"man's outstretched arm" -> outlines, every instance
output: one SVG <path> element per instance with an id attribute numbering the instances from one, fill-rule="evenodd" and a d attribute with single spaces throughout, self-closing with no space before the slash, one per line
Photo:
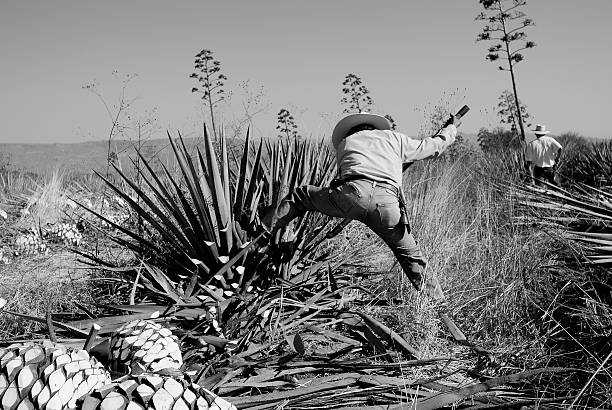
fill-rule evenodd
<path id="1" fill-rule="evenodd" d="M 402 161 L 405 163 L 436 157 L 442 153 L 447 147 L 454 143 L 457 133 L 457 127 L 453 124 L 448 124 L 434 136 L 419 140 L 413 139 L 403 135 L 403 142 L 404 148 L 402 157 Z"/>

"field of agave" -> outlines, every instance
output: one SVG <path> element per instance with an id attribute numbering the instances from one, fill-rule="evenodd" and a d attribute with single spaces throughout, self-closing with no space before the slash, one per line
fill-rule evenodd
<path id="1" fill-rule="evenodd" d="M 439 316 L 435 304 L 413 291 L 385 246 L 356 222 L 340 231 L 341 221 L 308 212 L 272 238 L 263 231 L 259 217 L 297 185 L 327 185 L 335 175 L 335 158 L 325 140 L 252 140 L 248 134 L 241 144 L 213 141 L 209 134 L 197 145 L 169 135 L 170 161 L 135 154 L 136 171 L 115 164 L 113 172 L 85 181 L 64 180 L 57 175 L 25 189 L 26 182 L 3 179 L 0 221 L 0 400 L 3 408 L 221 409 L 420 408 L 609 408 L 612 394 L 612 283 L 610 279 L 612 194 L 603 179 L 577 180 L 580 175 L 606 174 L 610 168 L 605 144 L 587 147 L 563 163 L 564 189 L 538 188 L 521 182 L 522 157 L 516 152 L 473 153 L 462 158 L 442 159 L 412 167 L 405 177 L 405 190 L 410 204 L 413 229 L 449 297 L 449 310 Z"/>

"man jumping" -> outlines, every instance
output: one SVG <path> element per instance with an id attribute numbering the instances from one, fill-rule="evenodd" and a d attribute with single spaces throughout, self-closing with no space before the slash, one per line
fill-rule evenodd
<path id="1" fill-rule="evenodd" d="M 335 149 L 339 176 L 328 188 L 308 185 L 297 188 L 282 200 L 277 208 L 267 212 L 263 219 L 264 226 L 273 232 L 287 225 L 291 220 L 307 211 L 317 211 L 330 216 L 357 220 L 365 224 L 381 238 L 393 252 L 406 275 L 416 289 L 439 301 L 445 298 L 436 276 L 425 272 L 426 261 L 412 233 L 401 198 L 403 165 L 409 163 L 438 156 L 454 142 L 457 133 L 455 116 L 451 116 L 442 130 L 434 136 L 419 140 L 413 139 L 401 133 L 392 131 L 389 121 L 382 116 L 366 113 L 347 115 L 339 121 L 332 132 L 332 142 Z"/>

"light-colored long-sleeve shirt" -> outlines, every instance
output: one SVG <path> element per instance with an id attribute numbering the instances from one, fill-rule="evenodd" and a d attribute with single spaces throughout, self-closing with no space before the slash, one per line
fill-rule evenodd
<path id="1" fill-rule="evenodd" d="M 436 157 L 455 141 L 457 130 L 454 125 L 449 125 L 434 136 L 421 140 L 413 139 L 401 133 L 388 130 L 365 130 L 350 135 L 340 142 L 336 150 L 337 161 L 340 177 L 344 178 L 351 175 L 360 175 L 375 181 L 388 182 L 397 187 L 401 187 L 402 179 L 402 165 L 406 163 Z"/>
<path id="2" fill-rule="evenodd" d="M 562 145 L 553 138 L 545 135 L 538 138 L 530 142 L 527 146 L 525 152 L 525 157 L 527 161 L 533 163 L 533 165 L 540 167 L 553 167 L 559 150 L 562 149 Z"/>

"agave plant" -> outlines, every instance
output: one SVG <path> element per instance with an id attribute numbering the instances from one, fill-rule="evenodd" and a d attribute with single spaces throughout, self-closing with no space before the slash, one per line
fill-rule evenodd
<path id="1" fill-rule="evenodd" d="M 560 138 L 564 147 L 564 153 L 561 157 L 559 165 L 559 172 L 564 178 L 573 183 L 585 184 L 591 186 L 601 188 L 609 187 L 612 179 L 612 145 L 609 141 L 593 142 L 589 142 L 582 138 L 574 136 L 569 136 L 565 135 Z"/>
<path id="2" fill-rule="evenodd" d="M 255 149 L 248 132 L 240 160 L 229 161 L 225 137 L 220 139 L 220 158 L 216 158 L 212 139 L 205 131 L 203 151 L 198 148 L 194 156 L 190 154 L 182 137 L 174 139 L 168 134 L 170 143 L 180 173 L 178 179 L 165 165 L 161 164 L 161 175 L 155 172 L 151 163 L 138 153 L 143 168 L 138 176 L 142 184 L 115 167 L 122 183 L 116 184 L 99 174 L 106 183 L 144 223 L 144 229 L 136 229 L 118 224 L 93 210 L 90 211 L 121 233 L 112 237 L 115 242 L 133 251 L 140 259 L 157 268 L 155 283 L 162 277 L 184 301 L 203 292 L 242 293 L 254 286 L 263 287 L 278 277 L 287 280 L 326 258 L 328 255 L 317 255 L 315 244 L 330 231 L 330 219 L 317 213 L 308 213 L 298 218 L 274 238 L 265 237 L 259 216 L 264 210 L 276 206 L 289 191 L 302 184 L 328 185 L 335 173 L 335 163 L 331 151 L 323 141 L 302 140 L 270 142 L 262 139 Z M 89 258 L 107 265 L 111 263 L 88 254 Z M 129 186 L 132 192 L 126 192 L 121 186 Z"/>

